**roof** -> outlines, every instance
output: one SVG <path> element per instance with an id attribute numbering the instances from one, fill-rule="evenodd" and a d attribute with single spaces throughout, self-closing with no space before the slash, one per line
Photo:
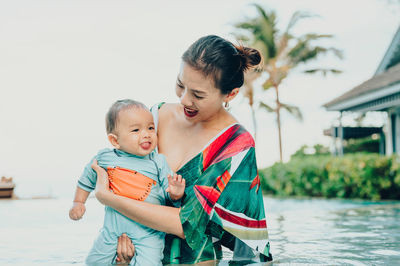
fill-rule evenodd
<path id="1" fill-rule="evenodd" d="M 367 94 L 400 82 L 400 62 L 398 64 L 390 68 L 384 72 L 376 75 L 375 76 L 349 91 L 329 102 L 322 105 L 327 108 L 338 103 L 358 97 L 362 95 Z"/>
<path id="2" fill-rule="evenodd" d="M 376 71 L 375 75 L 379 74 L 385 71 L 391 67 L 399 63 L 400 63 L 400 26 L 393 38 L 391 43 L 380 63 Z"/>
<path id="3" fill-rule="evenodd" d="M 326 108 L 333 110 L 341 110 L 343 104 L 346 105 L 346 109 L 351 109 L 353 102 L 357 101 L 358 106 L 365 100 L 371 101 L 373 97 L 377 97 L 374 92 L 400 82 L 400 27 L 399 27 L 392 40 L 373 77 L 347 92 L 340 96 L 322 105 Z M 361 96 L 365 96 L 365 99 L 356 99 Z M 367 95 L 371 93 L 373 95 Z"/>

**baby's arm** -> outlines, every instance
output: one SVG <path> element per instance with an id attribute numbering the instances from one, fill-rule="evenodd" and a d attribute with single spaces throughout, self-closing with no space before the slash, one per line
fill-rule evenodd
<path id="1" fill-rule="evenodd" d="M 73 205 L 69 212 L 69 217 L 73 220 L 77 220 L 81 219 L 85 212 L 85 203 L 88 197 L 90 192 L 84 190 L 78 187 L 77 188 L 75 192 L 75 196 L 73 201 Z"/>
<path id="2" fill-rule="evenodd" d="M 181 199 L 184 194 L 185 188 L 185 180 L 181 175 L 177 175 L 175 172 L 174 176 L 168 175 L 168 187 L 166 190 L 166 192 L 168 192 L 171 199 L 171 200 L 176 201 L 180 199 Z"/>
<path id="3" fill-rule="evenodd" d="M 85 203 L 91 191 L 95 188 L 97 174 L 91 167 L 91 164 L 95 157 L 94 157 L 89 164 L 86 165 L 81 176 L 79 177 L 77 186 L 74 197 L 73 204 L 69 212 L 69 217 L 73 220 L 77 220 L 81 219 L 84 214 L 86 209 L 85 207 Z"/>

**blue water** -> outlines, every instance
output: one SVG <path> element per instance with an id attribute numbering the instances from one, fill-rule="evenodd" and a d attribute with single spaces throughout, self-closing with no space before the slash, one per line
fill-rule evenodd
<path id="1" fill-rule="evenodd" d="M 311 199 L 280 199 L 265 197 L 265 201 L 272 253 L 274 258 L 273 264 L 282 265 L 400 265 L 400 202 L 378 202 Z M 0 265 L 83 265 L 83 261 L 102 223 L 103 215 L 103 207 L 93 198 L 89 198 L 87 205 L 87 211 L 83 220 L 76 222 L 69 220 L 68 215 L 71 199 L 0 200 Z M 225 261 L 219 265 L 228 265 Z"/>
<path id="2" fill-rule="evenodd" d="M 276 264 L 288 264 L 305 265 L 309 264 L 330 265 L 400 265 L 400 202 L 371 202 L 363 201 L 310 199 L 306 200 L 284 199 L 280 200 L 267 198 L 265 202 L 269 211 L 269 225 L 272 250 Z"/>

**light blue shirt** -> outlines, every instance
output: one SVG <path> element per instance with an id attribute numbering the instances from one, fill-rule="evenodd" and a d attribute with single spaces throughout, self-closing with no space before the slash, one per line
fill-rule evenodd
<path id="1" fill-rule="evenodd" d="M 134 260 L 140 265 L 161 265 L 163 247 L 165 233 L 157 231 L 142 225 L 126 217 L 110 207 L 106 206 L 105 211 L 104 224 L 96 241 L 86 260 L 87 265 L 94 265 L 98 264 L 107 265 L 111 264 L 110 257 L 115 260 L 116 247 L 119 237 L 122 233 L 126 233 L 132 240 L 137 251 L 137 255 Z M 139 156 L 115 149 L 103 149 L 87 164 L 81 176 L 78 181 L 78 186 L 84 190 L 90 192 L 95 189 L 97 174 L 90 166 L 95 158 L 100 166 L 105 169 L 108 167 L 120 167 L 136 171 L 156 181 L 156 185 L 153 185 L 149 195 L 144 201 L 154 204 L 165 205 L 167 199 L 172 202 L 169 196 L 165 191 L 168 186 L 168 182 L 167 175 L 173 174 L 163 155 L 153 152 L 145 156 Z M 180 201 L 172 203 L 178 208 Z"/>

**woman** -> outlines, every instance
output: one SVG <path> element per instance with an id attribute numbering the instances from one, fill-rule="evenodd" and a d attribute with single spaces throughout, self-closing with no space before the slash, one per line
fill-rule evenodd
<path id="1" fill-rule="evenodd" d="M 118 196 L 108 191 L 108 182 L 106 172 L 95 164 L 93 168 L 99 173 L 96 196 L 100 202 L 113 208 L 139 223 L 154 229 L 167 233 L 164 254 L 163 264 L 183 263 L 188 264 L 218 260 L 222 258 L 221 244 L 234 251 L 234 260 L 272 261 L 270 253 L 265 215 L 255 157 L 254 142 L 251 136 L 225 108 L 236 95 L 243 84 L 244 74 L 246 70 L 259 64 L 261 60 L 260 53 L 255 49 L 234 45 L 230 42 L 217 36 L 205 36 L 194 42 L 183 55 L 181 69 L 177 79 L 176 92 L 181 104 L 161 104 L 153 110 L 159 138 L 158 151 L 165 155 L 172 170 L 183 176 L 186 180 L 185 195 L 180 209 L 170 207 L 153 205 Z M 124 259 L 132 253 L 134 247 L 124 235 L 119 243 L 119 258 Z"/>

